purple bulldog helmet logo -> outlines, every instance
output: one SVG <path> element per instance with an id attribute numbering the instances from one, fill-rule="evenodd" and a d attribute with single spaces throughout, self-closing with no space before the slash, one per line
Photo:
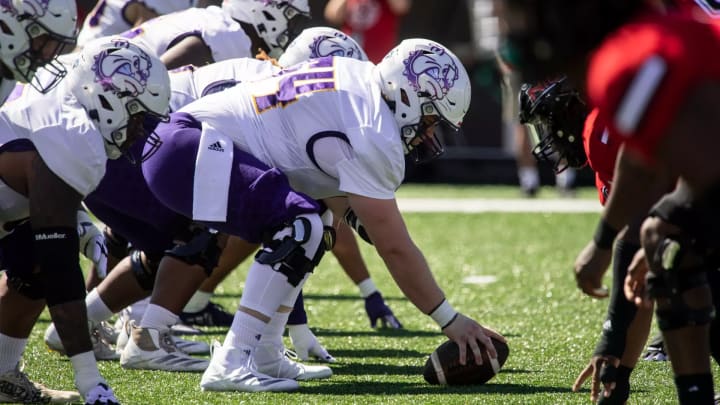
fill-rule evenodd
<path id="1" fill-rule="evenodd" d="M 145 52 L 141 51 L 129 56 L 125 52 L 117 54 L 111 50 L 103 50 L 94 57 L 94 61 L 92 69 L 95 74 L 95 81 L 100 83 L 105 91 L 111 91 L 121 96 L 127 96 L 136 97 L 141 94 L 146 90 L 147 83 L 152 65 L 151 59 Z M 129 47 L 129 43 L 119 42 L 115 44 L 124 47 Z"/>
<path id="2" fill-rule="evenodd" d="M 309 47 L 311 51 L 310 58 L 314 58 L 330 56 L 334 56 L 356 58 L 361 54 L 359 49 L 356 47 L 346 43 L 346 38 L 343 38 L 340 33 L 336 33 L 332 37 L 324 35 L 315 37 Z"/>
<path id="3" fill-rule="evenodd" d="M 428 54 L 423 51 L 419 50 L 411 52 L 408 58 L 403 61 L 404 66 L 403 75 L 409 80 L 415 91 L 420 91 L 427 92 L 431 100 L 439 100 L 444 98 L 452 87 L 459 76 L 458 68 L 452 58 L 444 49 L 430 45 L 434 53 Z"/>

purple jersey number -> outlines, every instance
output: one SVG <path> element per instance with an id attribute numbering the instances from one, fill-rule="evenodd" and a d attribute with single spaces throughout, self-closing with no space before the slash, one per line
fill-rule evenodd
<path id="1" fill-rule="evenodd" d="M 309 61 L 307 64 L 302 64 L 292 69 L 287 69 L 280 72 L 273 80 L 277 80 L 279 90 L 274 93 L 252 97 L 258 114 L 277 107 L 283 107 L 297 100 L 300 95 L 310 93 L 322 91 L 334 91 L 336 85 L 334 76 L 333 61 L 333 57 L 326 57 Z"/>

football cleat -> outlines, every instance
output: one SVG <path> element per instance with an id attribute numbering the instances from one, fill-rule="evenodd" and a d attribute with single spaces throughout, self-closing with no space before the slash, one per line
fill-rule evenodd
<path id="1" fill-rule="evenodd" d="M 49 389 L 41 384 L 32 382 L 25 373 L 18 368 L 4 373 L 0 373 L 0 403 L 71 403 L 78 402 L 82 400 L 79 393 L 72 391 L 62 391 Z"/>
<path id="2" fill-rule="evenodd" d="M 201 335 L 205 332 L 199 329 L 181 322 L 179 322 L 170 327 L 170 333 L 175 336 L 184 335 Z"/>
<path id="3" fill-rule="evenodd" d="M 299 385 L 296 380 L 283 378 L 275 378 L 261 373 L 255 369 L 251 355 L 252 350 L 234 349 L 227 349 L 215 342 L 211 362 L 202 376 L 200 384 L 203 391 L 227 391 L 250 392 L 282 392 L 298 390 Z"/>
<path id="4" fill-rule="evenodd" d="M 198 312 L 191 313 L 187 312 L 182 312 L 180 315 L 180 320 L 185 324 L 199 326 L 220 326 L 227 327 L 231 326 L 235 314 L 226 311 L 219 305 L 209 301 L 205 308 Z"/>
<path id="5" fill-rule="evenodd" d="M 117 360 L 119 356 L 110 341 L 117 338 L 110 333 L 106 325 L 89 322 L 88 324 L 93 350 L 96 360 Z M 66 354 L 63 346 L 54 324 L 51 323 L 46 330 L 44 337 L 44 341 L 49 349 L 64 355 Z"/>
<path id="6" fill-rule="evenodd" d="M 295 362 L 285 355 L 285 348 L 281 345 L 277 345 L 270 343 L 260 343 L 253 354 L 253 359 L 258 371 L 273 377 L 292 379 L 299 381 L 303 381 L 328 378 L 332 376 L 332 369 L 326 366 L 317 366 L 307 365 Z"/>
<path id="7" fill-rule="evenodd" d="M 156 329 L 136 327 L 132 321 L 130 327 L 130 335 L 120 357 L 121 366 L 128 369 L 140 369 L 185 372 L 205 371 L 209 361 L 192 357 L 182 352 L 177 348 L 173 339 L 168 330 L 161 331 Z"/>
<path id="8" fill-rule="evenodd" d="M 85 405 L 119 405 L 120 403 L 115 396 L 113 390 L 104 383 L 100 383 L 90 390 L 87 395 L 85 399 Z"/>
<path id="9" fill-rule="evenodd" d="M 192 355 L 193 354 L 206 354 L 210 353 L 210 348 L 208 344 L 204 342 L 185 340 L 171 335 L 171 338 L 174 342 L 177 349 L 186 354 Z M 131 323 L 126 321 L 125 327 L 119 330 L 116 349 L 118 355 L 123 351 L 127 344 L 131 331 Z"/>

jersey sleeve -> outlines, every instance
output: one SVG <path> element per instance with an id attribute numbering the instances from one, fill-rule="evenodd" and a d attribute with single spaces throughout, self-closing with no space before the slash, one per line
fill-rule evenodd
<path id="1" fill-rule="evenodd" d="M 239 24 L 227 15 L 218 7 L 212 6 L 207 8 L 210 16 L 200 35 L 204 42 L 211 50 L 213 58 L 215 62 L 221 61 L 233 58 L 246 57 L 252 57 L 250 39 Z"/>
<path id="2" fill-rule="evenodd" d="M 192 2 L 188 0 L 142 0 L 142 2 L 150 8 L 156 11 L 158 15 L 162 15 L 184 10 L 192 6 Z"/>
<path id="3" fill-rule="evenodd" d="M 84 197 L 94 190 L 100 182 L 105 173 L 105 168 L 107 157 L 101 136 L 95 127 L 90 124 L 84 116 L 84 110 L 76 109 L 71 111 L 63 109 L 66 116 L 63 122 L 65 127 L 49 126 L 34 130 L 31 135 L 31 139 L 42 159 L 52 172 Z"/>
<path id="4" fill-rule="evenodd" d="M 390 199 L 395 198 L 395 192 L 402 182 L 404 175 L 404 158 L 401 150 L 399 155 L 392 150 L 380 150 L 379 145 L 374 143 L 355 142 L 352 146 L 356 156 L 342 161 L 337 164 L 340 191 L 378 199 Z M 373 136 L 374 131 L 369 127 L 348 130 L 351 139 L 364 139 L 369 136 Z M 355 137 L 350 133 L 354 131 L 363 133 L 362 136 Z"/>
<path id="5" fill-rule="evenodd" d="M 656 149 L 663 136 L 677 114 L 687 93 L 698 83 L 698 79 L 714 69 L 703 62 L 708 60 L 702 54 L 712 54 L 720 49 L 708 39 L 708 27 L 703 24 L 689 22 L 682 19 L 647 18 L 622 29 L 608 39 L 592 57 L 587 79 L 590 102 L 601 110 L 606 117 L 611 136 L 615 136 L 651 163 Z M 718 61 L 709 64 L 719 65 Z"/>

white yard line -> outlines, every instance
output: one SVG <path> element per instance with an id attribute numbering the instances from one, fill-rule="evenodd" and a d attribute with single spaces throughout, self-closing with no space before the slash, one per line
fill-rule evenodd
<path id="1" fill-rule="evenodd" d="M 473 213 L 496 212 L 547 212 L 570 213 L 589 213 L 600 212 L 602 207 L 597 200 L 583 199 L 465 199 L 435 199 L 413 198 L 400 198 L 398 202 L 401 212 L 452 212 Z"/>

